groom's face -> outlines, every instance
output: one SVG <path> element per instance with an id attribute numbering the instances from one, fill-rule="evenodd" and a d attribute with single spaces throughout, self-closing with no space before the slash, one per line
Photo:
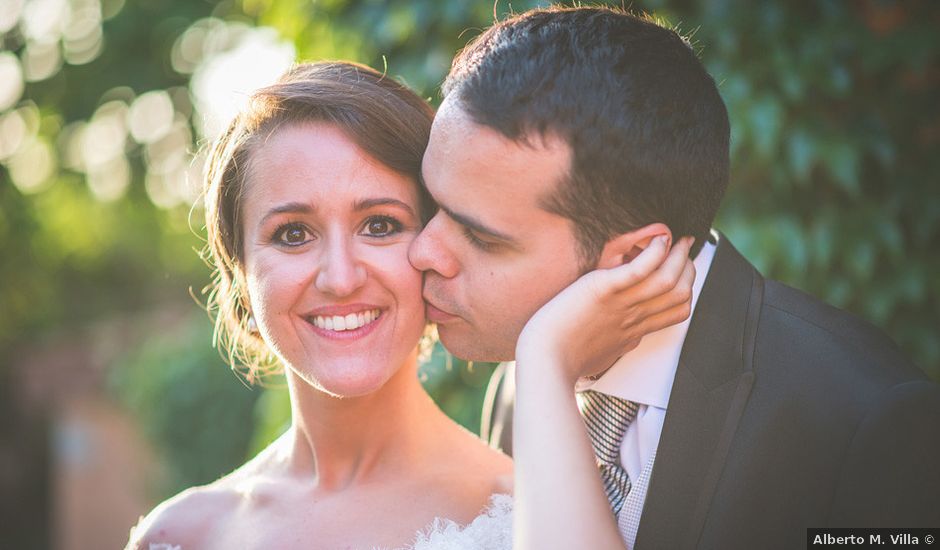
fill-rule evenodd
<path id="1" fill-rule="evenodd" d="M 516 341 L 526 322 L 536 310 L 580 275 L 577 243 L 570 220 L 545 210 L 541 204 L 569 171 L 571 150 L 562 139 L 533 137 L 528 144 L 512 141 L 493 129 L 474 123 L 454 102 L 444 101 L 432 126 L 430 142 L 423 159 L 422 175 L 428 190 L 441 208 L 411 245 L 408 256 L 415 267 L 425 272 L 424 293 L 430 319 L 437 323 L 441 342 L 457 357 L 481 361 L 513 360 Z"/>

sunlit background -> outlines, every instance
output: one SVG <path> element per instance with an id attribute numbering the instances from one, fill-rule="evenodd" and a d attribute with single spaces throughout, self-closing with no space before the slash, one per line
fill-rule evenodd
<path id="1" fill-rule="evenodd" d="M 246 388 L 211 346 L 211 325 L 201 305 L 210 270 L 198 256 L 204 234 L 199 194 L 206 147 L 254 89 L 271 82 L 296 59 L 344 58 L 366 63 L 404 81 L 433 103 L 454 52 L 496 17 L 545 3 L 331 0 L 248 0 L 217 2 L 197 0 L 0 0 L 0 548 L 100 549 L 121 547 L 138 516 L 183 487 L 212 480 L 232 469 L 284 429 L 288 413 L 283 388 Z M 733 122 L 733 180 L 717 225 L 765 273 L 858 314 L 883 329 L 934 379 L 940 379 L 940 154 L 940 10 L 932 1 L 825 2 L 662 1 L 632 2 L 634 9 L 651 11 L 689 35 L 718 82 Z M 462 364 L 437 349 L 421 375 L 444 410 L 471 430 L 478 431 L 480 400 L 492 366 Z"/>

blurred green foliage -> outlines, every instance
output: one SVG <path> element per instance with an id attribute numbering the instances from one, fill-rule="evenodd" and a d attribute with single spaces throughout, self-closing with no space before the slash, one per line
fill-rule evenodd
<path id="1" fill-rule="evenodd" d="M 933 379 L 940 379 L 940 194 L 937 185 L 940 131 L 939 4 L 927 1 L 804 2 L 723 0 L 651 0 L 632 3 L 634 9 L 651 11 L 692 37 L 728 105 L 732 123 L 732 182 L 717 224 L 761 271 L 859 315 L 885 330 Z M 35 157 L 0 141 L 0 370 L 8 369 L 16 349 L 36 341 L 39 334 L 172 301 L 189 301 L 188 289 L 201 290 L 210 275 L 193 250 L 200 248 L 201 222 L 191 223 L 186 204 L 157 206 L 147 178 L 152 172 L 152 147 L 123 136 L 116 148 L 129 167 L 129 187 L 116 197 L 103 192 L 71 160 L 67 136 L 96 117 L 100 106 L 110 101 L 131 102 L 146 91 L 168 90 L 176 113 L 189 127 L 187 148 L 198 150 L 198 118 L 186 89 L 191 75 L 174 70 L 173 49 L 188 28 L 205 17 L 275 27 L 303 59 L 344 58 L 360 61 L 398 76 L 434 103 L 454 52 L 497 17 L 545 3 L 336 0 L 248 0 L 222 2 L 163 0 L 142 2 L 108 1 L 101 3 L 103 43 L 99 56 L 66 61 L 47 77 L 27 82 L 21 101 L 0 114 L 0 138 L 8 139 L 4 124 L 22 123 L 39 152 L 52 151 L 53 161 L 41 182 L 14 182 L 11 173 Z M 174 486 L 207 481 L 229 469 L 285 427 L 287 406 L 283 390 L 245 391 L 209 347 L 208 321 L 194 304 L 194 325 L 131 351 L 115 370 L 114 385 L 171 465 Z M 492 365 L 451 364 L 439 349 L 424 370 L 428 389 L 450 416 L 477 430 L 480 396 Z M 2 50 L 26 59 L 31 40 L 20 24 L 2 33 Z"/>
<path id="2" fill-rule="evenodd" d="M 702 26 L 695 36 L 703 43 L 705 62 L 719 83 L 731 117 L 733 152 L 732 184 L 717 224 L 763 272 L 864 317 L 887 332 L 933 379 L 940 379 L 940 257 L 940 195 L 937 183 L 940 161 L 936 153 L 940 139 L 940 105 L 936 100 L 940 78 L 940 35 L 935 31 L 940 9 L 932 2 L 766 3 L 757 11 L 739 2 L 703 2 L 699 9 L 681 12 L 682 19 Z"/>
<path id="3" fill-rule="evenodd" d="M 209 482 L 241 465 L 245 458 L 254 432 L 253 411 L 260 392 L 248 390 L 229 370 L 219 354 L 206 344 L 211 338 L 211 329 L 204 316 L 197 316 L 150 339 L 139 349 L 134 350 L 110 371 L 110 387 L 138 418 L 145 419 L 141 424 L 145 435 L 166 467 L 163 478 L 154 482 L 154 494 L 170 495 L 190 486 Z"/>

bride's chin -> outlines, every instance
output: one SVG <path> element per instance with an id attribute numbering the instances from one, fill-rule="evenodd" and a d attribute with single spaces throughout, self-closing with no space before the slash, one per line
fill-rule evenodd
<path id="1" fill-rule="evenodd" d="M 316 390 L 338 398 L 355 398 L 372 394 L 382 389 L 394 375 L 396 371 L 391 369 L 357 369 L 351 368 L 336 372 L 301 372 L 293 371 L 304 383 Z"/>

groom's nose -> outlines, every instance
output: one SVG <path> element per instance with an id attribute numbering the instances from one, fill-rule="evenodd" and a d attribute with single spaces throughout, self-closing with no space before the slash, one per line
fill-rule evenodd
<path id="1" fill-rule="evenodd" d="M 459 264 L 448 246 L 446 213 L 439 212 L 431 219 L 410 245 L 408 255 L 410 263 L 417 269 L 421 271 L 433 271 L 447 278 L 454 277 L 459 271 Z"/>

